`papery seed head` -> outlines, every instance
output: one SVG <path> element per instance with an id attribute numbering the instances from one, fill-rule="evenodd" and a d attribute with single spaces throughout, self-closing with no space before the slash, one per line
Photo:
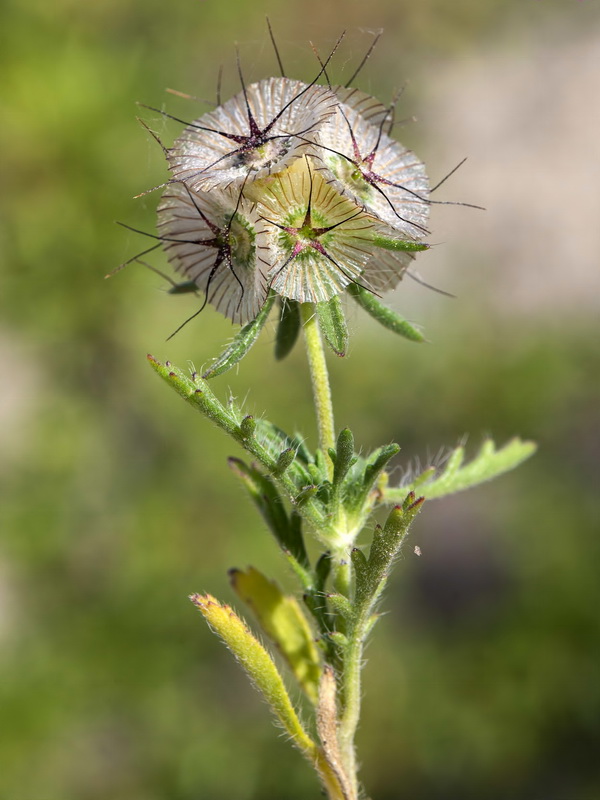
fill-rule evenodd
<path id="1" fill-rule="evenodd" d="M 336 113 L 337 100 L 328 88 L 285 78 L 270 78 L 251 85 L 234 97 L 189 125 L 167 153 L 170 167 L 176 179 L 185 181 L 193 189 L 208 190 L 216 186 L 240 187 L 249 174 L 251 180 L 284 170 L 296 159 L 310 150 L 325 122 Z"/>
<path id="2" fill-rule="evenodd" d="M 395 229 L 399 238 L 418 240 L 425 236 L 429 210 L 429 186 L 424 166 L 413 153 L 391 138 L 382 129 L 386 120 L 377 101 L 373 99 L 370 119 L 362 113 L 369 108 L 368 96 L 349 95 L 340 103 L 335 117 L 322 129 L 318 157 L 331 175 L 335 187 Z"/>
<path id="3" fill-rule="evenodd" d="M 265 233 L 255 204 L 241 197 L 238 191 L 212 189 L 210 193 L 194 191 L 181 183 L 171 183 L 165 191 L 158 209 L 158 228 L 168 258 L 175 270 L 196 283 L 200 292 L 204 292 L 208 302 L 227 317 L 242 324 L 254 318 L 265 303 L 267 292 L 267 278 L 257 258 L 257 250 L 265 246 Z"/>
<path id="4" fill-rule="evenodd" d="M 274 177 L 263 185 L 261 199 L 258 208 L 266 226 L 270 256 L 262 265 L 267 271 L 268 285 L 280 295 L 301 302 L 323 302 L 340 293 L 350 283 L 359 279 L 364 268 L 374 251 L 371 241 L 378 222 L 348 198 L 342 196 L 324 180 L 320 173 L 311 169 L 307 158 L 297 161 L 285 172 Z"/>

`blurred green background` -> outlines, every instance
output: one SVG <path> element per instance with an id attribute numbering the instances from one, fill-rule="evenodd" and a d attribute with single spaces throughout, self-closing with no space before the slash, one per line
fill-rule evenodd
<path id="1" fill-rule="evenodd" d="M 351 74 L 371 41 L 369 30 L 385 27 L 385 35 L 357 83 L 386 101 L 408 80 L 399 115 L 419 117 L 397 132 L 426 161 L 434 184 L 466 155 L 470 159 L 436 196 L 484 204 L 488 212 L 440 205 L 432 222 L 436 246 L 418 261 L 423 278 L 458 295 L 453 301 L 406 280 L 389 301 L 426 329 L 431 345 L 406 344 L 351 311 L 352 352 L 331 367 L 338 425 L 350 425 L 365 450 L 393 439 L 404 446 L 394 478 L 416 457 L 424 462 L 468 432 L 472 451 L 488 433 L 501 442 L 516 434 L 539 441 L 539 454 L 521 469 L 489 486 L 426 506 L 395 574 L 384 617 L 368 650 L 364 716 L 359 738 L 364 780 L 374 800 L 534 799 L 587 800 L 600 796 L 599 454 L 600 354 L 598 347 L 600 172 L 600 12 L 595 0 L 480 0 L 245 2 L 235 0 L 4 1 L 0 26 L 2 183 L 0 377 L 0 797 L 9 800 L 297 800 L 320 796 L 318 785 L 300 758 L 272 727 L 268 711 L 186 598 L 202 589 L 232 601 L 225 570 L 252 564 L 272 575 L 285 576 L 280 555 L 224 463 L 235 448 L 164 386 L 145 365 L 145 353 L 200 366 L 218 353 L 232 326 L 209 308 L 167 344 L 164 339 L 195 309 L 193 298 L 169 297 L 160 278 L 135 264 L 105 283 L 104 274 L 145 246 L 147 241 L 113 224 L 116 219 L 152 232 L 157 193 L 131 199 L 166 176 L 160 150 L 135 120 L 137 100 L 192 119 L 208 107 L 164 93 L 166 86 L 212 99 L 219 65 L 224 64 L 223 96 L 237 92 L 233 42 L 238 41 L 248 81 L 277 73 L 263 16 L 270 15 L 288 74 L 302 79 L 316 74 L 308 39 L 325 52 L 344 26 L 349 31 L 331 74 L 341 82 Z M 247 409 L 315 438 L 301 348 L 282 364 L 272 362 L 272 325 L 237 372 L 214 380 L 217 393 L 245 398 Z M 168 142 L 179 128 L 146 111 L 142 115 Z"/>

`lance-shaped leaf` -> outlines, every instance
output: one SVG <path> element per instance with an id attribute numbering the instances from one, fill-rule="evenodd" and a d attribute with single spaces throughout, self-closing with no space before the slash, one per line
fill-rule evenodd
<path id="1" fill-rule="evenodd" d="M 375 528 L 368 561 L 360 550 L 356 549 L 352 551 L 352 559 L 356 574 L 356 595 L 357 619 L 363 627 L 366 623 L 384 588 L 392 566 L 400 550 L 403 541 L 413 520 L 421 508 L 424 498 L 415 499 L 414 493 L 409 493 L 402 504 L 395 507 L 389 515 L 383 528 L 379 525 Z"/>
<path id="2" fill-rule="evenodd" d="M 333 651 L 327 637 L 331 629 L 331 621 L 328 610 L 325 592 L 325 586 L 331 570 L 331 555 L 327 552 L 321 555 L 316 564 L 314 576 L 314 581 L 304 594 L 304 600 L 305 604 L 317 622 L 320 632 L 324 638 L 321 643 L 325 647 L 328 657 L 333 657 Z"/>
<path id="3" fill-rule="evenodd" d="M 272 443 L 267 447 L 260 439 L 259 432 L 265 427 L 257 420 L 255 425 L 248 421 L 248 416 L 244 417 L 242 411 L 232 402 L 226 407 L 219 401 L 210 388 L 208 383 L 194 374 L 188 376 L 167 362 L 162 364 L 149 355 L 148 360 L 157 373 L 166 381 L 185 399 L 231 436 L 246 450 L 254 456 L 270 474 L 276 475 L 280 450 L 276 450 Z M 299 497 L 303 517 L 318 529 L 325 523 L 323 507 L 314 498 L 318 487 L 313 488 L 308 470 L 296 458 L 291 466 L 281 474 L 276 476 L 278 485 L 292 502 L 296 503 Z"/>
<path id="4" fill-rule="evenodd" d="M 354 437 L 350 429 L 346 428 L 339 433 L 336 446 L 332 459 L 334 464 L 333 484 L 336 485 L 342 482 L 350 469 L 357 460 L 354 450 Z"/>
<path id="5" fill-rule="evenodd" d="M 321 668 L 318 651 L 315 645 L 313 633 L 295 598 L 283 594 L 279 587 L 254 568 L 250 567 L 245 571 L 234 569 L 229 573 L 232 586 L 238 595 L 252 610 L 266 635 L 272 640 L 287 663 L 299 684 L 314 705 L 317 701 Z"/>
<path id="6" fill-rule="evenodd" d="M 210 626 L 221 638 L 236 658 L 268 703 L 292 741 L 311 761 L 315 762 L 317 755 L 317 747 L 303 727 L 290 699 L 281 676 L 271 656 L 255 637 L 247 626 L 236 614 L 230 606 L 222 604 L 210 595 L 193 594 L 189 597 L 200 611 Z"/>
<path id="7" fill-rule="evenodd" d="M 275 300 L 275 294 L 270 292 L 262 308 L 254 320 L 248 323 L 238 332 L 229 346 L 202 375 L 205 380 L 222 374 L 229 370 L 245 356 L 256 341 L 268 317 Z"/>
<path id="8" fill-rule="evenodd" d="M 363 509 L 367 501 L 369 495 L 373 490 L 380 479 L 388 463 L 400 450 L 400 446 L 395 443 L 378 448 L 372 453 L 366 461 L 362 459 L 358 461 L 347 483 L 345 504 L 349 511 L 357 511 Z"/>
<path id="9" fill-rule="evenodd" d="M 456 448 L 452 451 L 443 468 L 435 477 L 430 469 L 426 470 L 425 477 L 420 476 L 404 487 L 384 490 L 384 502 L 395 502 L 408 491 L 418 486 L 418 491 L 428 499 L 438 498 L 464 490 L 490 480 L 513 469 L 531 456 L 536 450 L 535 443 L 514 438 L 498 450 L 492 440 L 486 440 L 477 455 L 467 464 L 463 464 L 465 452 L 462 446 Z"/>
<path id="10" fill-rule="evenodd" d="M 309 567 L 309 562 L 304 543 L 301 530 L 301 520 L 295 516 L 293 521 L 287 514 L 284 503 L 272 479 L 253 466 L 249 466 L 239 459 L 231 458 L 227 461 L 233 472 L 243 483 L 271 531 L 284 551 L 289 552 L 294 558 L 306 571 Z"/>
<path id="11" fill-rule="evenodd" d="M 348 286 L 347 290 L 360 306 L 376 320 L 386 328 L 398 334 L 411 341 L 420 342 L 424 342 L 425 338 L 421 332 L 399 314 L 382 303 L 376 296 L 354 283 Z"/>
<path id="12" fill-rule="evenodd" d="M 424 243 L 399 239 L 394 239 L 381 235 L 374 235 L 371 240 L 373 245 L 389 251 L 400 252 L 421 252 L 430 249 L 430 245 Z"/>
<path id="13" fill-rule="evenodd" d="M 275 339 L 275 359 L 282 360 L 291 352 L 297 340 L 301 326 L 299 302 L 285 298 L 281 298 L 281 304 L 280 316 Z"/>
<path id="14" fill-rule="evenodd" d="M 349 337 L 348 330 L 342 305 L 339 295 L 334 295 L 330 300 L 316 304 L 317 315 L 320 329 L 328 344 L 336 355 L 342 357 L 346 355 Z"/>
<path id="15" fill-rule="evenodd" d="M 208 418 L 235 438 L 242 437 L 236 414 L 232 410 L 225 407 L 213 393 L 206 382 L 201 379 L 195 379 L 187 375 L 167 361 L 163 365 L 152 356 L 148 354 L 148 361 L 156 372 L 165 380 L 185 399 L 204 413 Z"/>
<path id="16" fill-rule="evenodd" d="M 279 456 L 275 467 L 274 474 L 278 476 L 283 475 L 289 468 L 292 464 L 295 458 L 295 450 L 292 448 L 288 448 L 281 452 Z"/>
<path id="17" fill-rule="evenodd" d="M 310 452 L 300 436 L 288 434 L 270 421 L 263 418 L 256 419 L 256 432 L 263 446 L 271 452 L 274 458 L 278 458 L 280 453 L 284 450 L 291 448 L 295 451 L 297 461 L 307 466 L 313 460 Z"/>

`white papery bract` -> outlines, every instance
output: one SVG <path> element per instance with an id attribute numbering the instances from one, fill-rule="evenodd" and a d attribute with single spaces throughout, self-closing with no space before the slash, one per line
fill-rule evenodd
<path id="1" fill-rule="evenodd" d="M 174 178 L 185 181 L 192 189 L 208 190 L 214 187 L 240 186 L 248 177 L 253 181 L 284 170 L 295 160 L 310 150 L 324 124 L 336 113 L 337 103 L 335 95 L 326 87 L 283 78 L 270 78 L 248 86 L 246 90 L 189 125 L 169 150 L 168 158 Z"/>
<path id="2" fill-rule="evenodd" d="M 349 199 L 341 196 L 317 171 L 311 170 L 307 160 L 295 162 L 292 168 L 266 182 L 262 189 L 259 211 L 266 221 L 269 238 L 268 258 L 263 260 L 263 267 L 268 270 L 269 286 L 282 296 L 301 302 L 323 302 L 340 293 L 350 282 L 358 281 L 373 252 L 372 239 L 379 222 Z"/>
<path id="3" fill-rule="evenodd" d="M 334 184 L 341 193 L 346 194 L 391 226 L 404 238 L 410 240 L 421 240 L 428 232 L 426 227 L 429 213 L 429 190 L 425 167 L 412 152 L 390 138 L 382 129 L 383 119 L 376 125 L 368 121 L 351 104 L 339 103 L 338 112 L 328 125 L 323 127 L 320 138 L 319 158 L 334 177 Z"/>
<path id="4" fill-rule="evenodd" d="M 351 93 L 347 90 L 334 90 L 341 101 L 336 115 L 322 131 L 318 151 L 319 168 L 335 188 L 342 194 L 351 198 L 389 226 L 396 237 L 409 241 L 419 241 L 426 235 L 429 212 L 429 186 L 424 166 L 412 152 L 390 138 L 383 129 L 389 120 L 389 112 L 375 100 L 359 93 Z M 367 285 L 378 291 L 394 288 L 412 262 L 414 255 L 407 252 L 378 252 L 372 256 L 364 272 Z"/>
<path id="5" fill-rule="evenodd" d="M 215 308 L 233 321 L 243 324 L 255 317 L 265 302 L 267 291 L 267 278 L 257 258 L 257 250 L 266 247 L 266 234 L 255 203 L 240 196 L 240 192 L 214 190 L 209 193 L 194 191 L 184 184 L 173 182 L 165 191 L 158 209 L 158 227 L 168 259 L 176 271 L 197 285 L 198 289 Z"/>

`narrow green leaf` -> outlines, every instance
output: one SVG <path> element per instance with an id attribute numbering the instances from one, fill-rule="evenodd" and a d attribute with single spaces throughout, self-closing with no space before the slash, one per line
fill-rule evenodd
<path id="1" fill-rule="evenodd" d="M 414 489 L 424 483 L 428 481 L 436 474 L 437 470 L 435 466 L 432 466 L 424 470 L 417 478 L 415 478 L 411 483 L 410 488 Z"/>
<path id="2" fill-rule="evenodd" d="M 275 300 L 276 294 L 270 292 L 261 310 L 255 319 L 248 323 L 237 333 L 229 347 L 216 359 L 211 367 L 202 374 L 204 379 L 212 378 L 222 374 L 229 370 L 245 356 L 256 341 L 268 317 Z"/>
<path id="3" fill-rule="evenodd" d="M 294 448 L 287 448 L 286 450 L 282 451 L 277 460 L 274 472 L 275 476 L 280 476 L 289 469 L 295 458 L 296 454 Z"/>
<path id="4" fill-rule="evenodd" d="M 351 552 L 351 559 L 356 575 L 357 585 L 365 582 L 368 564 L 366 557 L 361 549 L 354 547 Z M 376 530 L 381 527 L 380 526 L 376 526 Z"/>
<path id="5" fill-rule="evenodd" d="M 399 252 L 420 252 L 430 249 L 429 245 L 425 243 L 406 240 L 392 239 L 379 235 L 375 235 L 371 240 L 373 245 L 387 250 Z"/>
<path id="6" fill-rule="evenodd" d="M 167 361 L 163 365 L 152 356 L 148 354 L 148 360 L 155 371 L 185 399 L 200 410 L 212 421 L 231 435 L 237 438 L 239 433 L 239 427 L 236 417 L 229 409 L 225 408 L 213 393 L 206 382 L 197 376 L 193 378 L 187 375 Z"/>
<path id="7" fill-rule="evenodd" d="M 312 575 L 309 569 L 302 566 L 292 554 L 289 550 L 282 549 L 282 553 L 290 568 L 300 583 L 304 595 L 312 589 L 313 582 Z"/>
<path id="8" fill-rule="evenodd" d="M 333 484 L 338 484 L 342 482 L 355 461 L 354 442 L 354 437 L 350 429 L 344 428 L 338 436 L 335 457 L 333 460 L 334 466 Z"/>
<path id="9" fill-rule="evenodd" d="M 328 602 L 333 611 L 347 619 L 350 619 L 353 615 L 353 606 L 348 598 L 341 594 L 335 593 L 327 595 Z"/>
<path id="10" fill-rule="evenodd" d="M 298 434 L 290 435 L 268 420 L 263 418 L 256 419 L 257 429 L 257 435 L 265 447 L 272 453 L 275 459 L 283 449 L 293 448 L 296 454 L 298 460 L 302 462 L 306 465 L 312 462 L 312 455 L 301 438 Z"/>
<path id="11" fill-rule="evenodd" d="M 394 502 L 408 491 L 418 486 L 418 491 L 428 499 L 434 499 L 465 490 L 494 478 L 513 469 L 530 457 L 537 449 L 535 443 L 514 438 L 498 450 L 491 439 L 484 442 L 478 454 L 469 462 L 463 465 L 464 447 L 457 447 L 437 476 L 431 476 L 429 480 L 422 481 L 422 475 L 413 482 L 405 487 L 384 490 L 384 502 Z"/>
<path id="12" fill-rule="evenodd" d="M 320 592 L 324 592 L 326 583 L 330 573 L 332 564 L 331 560 L 331 556 L 329 552 L 326 552 L 321 555 L 318 560 L 315 568 L 316 582 L 315 589 Z"/>
<path id="13" fill-rule="evenodd" d="M 319 655 L 315 645 L 313 633 L 295 598 L 284 594 L 275 582 L 271 581 L 252 566 L 245 571 L 234 569 L 229 572 L 231 584 L 238 595 L 252 610 L 266 635 L 273 641 L 287 663 L 299 684 L 311 701 L 316 705 L 321 671 Z"/>
<path id="14" fill-rule="evenodd" d="M 168 290 L 168 294 L 176 295 L 180 294 L 184 294 L 195 293 L 198 291 L 198 286 L 195 281 L 189 280 L 191 281 L 185 281 L 175 284 Z"/>
<path id="15" fill-rule="evenodd" d="M 376 297 L 371 293 L 356 284 L 352 283 L 347 288 L 348 293 L 354 298 L 361 307 L 382 325 L 393 332 L 398 334 L 411 341 L 420 342 L 424 342 L 425 338 L 421 332 L 399 314 L 385 305 Z"/>
<path id="16" fill-rule="evenodd" d="M 334 295 L 329 301 L 317 303 L 316 308 L 320 329 L 328 344 L 336 355 L 342 357 L 346 355 L 349 337 L 349 335 L 341 300 L 338 295 Z"/>
<path id="17" fill-rule="evenodd" d="M 288 540 L 291 552 L 305 571 L 310 575 L 311 584 L 312 582 L 312 573 L 308 556 L 305 547 L 302 526 L 303 520 L 296 510 L 291 510 L 289 517 L 289 525 Z M 303 585 L 307 586 L 310 584 L 306 583 Z"/>
<path id="18" fill-rule="evenodd" d="M 327 579 L 331 570 L 331 559 L 329 553 L 325 553 L 320 556 L 315 567 L 314 582 L 303 597 L 305 604 L 317 622 L 319 630 L 324 637 L 329 634 L 331 627 L 331 621 L 329 616 L 327 604 L 325 596 L 325 587 Z M 333 652 L 327 639 L 324 639 L 325 646 L 328 651 L 328 659 L 333 656 Z"/>
<path id="19" fill-rule="evenodd" d="M 349 640 L 347 636 L 343 633 L 339 631 L 330 631 L 327 635 L 328 640 L 334 644 L 338 649 L 344 649 L 349 645 Z"/>
<path id="20" fill-rule="evenodd" d="M 364 471 L 355 476 L 353 471 L 352 483 L 348 488 L 348 499 L 345 503 L 349 509 L 354 510 L 363 508 L 368 496 L 373 489 L 388 463 L 400 450 L 400 446 L 396 443 L 392 443 L 375 450 L 364 463 Z"/>
<path id="21" fill-rule="evenodd" d="M 404 538 L 410 525 L 422 506 L 423 498 L 415 499 L 414 493 L 409 493 L 402 505 L 397 505 L 390 513 L 383 528 L 379 525 L 375 528 L 368 561 L 366 565 L 357 571 L 357 603 L 365 610 L 371 611 L 383 589 L 393 563 L 400 550 Z"/>
<path id="22" fill-rule="evenodd" d="M 285 298 L 281 298 L 281 303 L 280 316 L 276 334 L 275 345 L 275 359 L 282 360 L 290 353 L 294 346 L 301 328 L 301 323 L 299 307 L 299 302 Z"/>
<path id="23" fill-rule="evenodd" d="M 291 701 L 281 676 L 271 656 L 251 632 L 247 626 L 236 614 L 230 606 L 222 604 L 210 595 L 193 594 L 189 597 L 200 611 L 210 626 L 221 638 L 236 658 L 268 703 L 292 741 L 307 757 L 314 761 L 317 755 L 317 747 L 303 727 Z"/>
<path id="24" fill-rule="evenodd" d="M 319 489 L 319 487 L 315 485 L 309 485 L 304 487 L 300 493 L 296 496 L 295 501 L 296 505 L 301 507 L 316 495 Z"/>
<path id="25" fill-rule="evenodd" d="M 261 472 L 253 466 L 249 466 L 239 459 L 229 458 L 228 463 L 233 472 L 243 483 L 264 519 L 267 525 L 283 550 L 289 553 L 300 565 L 305 570 L 309 568 L 309 562 L 304 543 L 301 527 L 301 519 L 295 514 L 288 516 L 284 503 L 272 479 Z"/>

